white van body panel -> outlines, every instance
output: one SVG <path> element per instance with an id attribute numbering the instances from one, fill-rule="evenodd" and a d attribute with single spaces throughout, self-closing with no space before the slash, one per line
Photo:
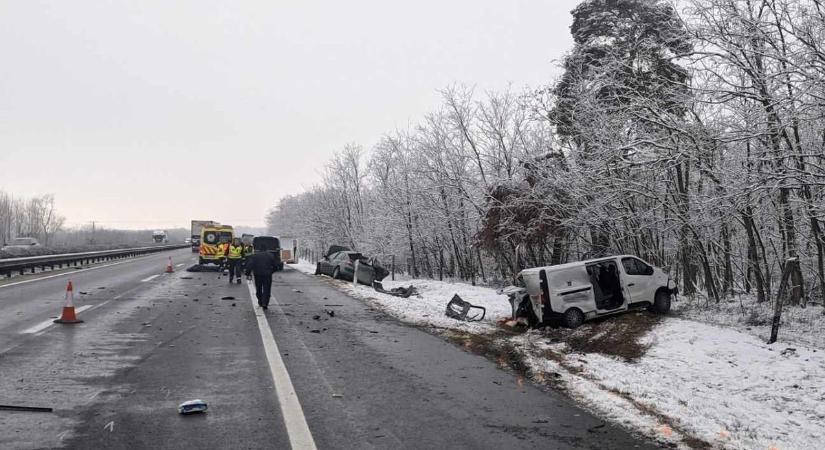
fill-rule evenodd
<path id="1" fill-rule="evenodd" d="M 546 271 L 548 283 L 548 287 L 551 305 L 553 311 L 564 311 L 572 307 L 577 307 L 586 313 L 591 310 L 594 303 L 593 290 L 584 264 L 576 264 L 571 266 L 558 269 L 559 270 Z"/>

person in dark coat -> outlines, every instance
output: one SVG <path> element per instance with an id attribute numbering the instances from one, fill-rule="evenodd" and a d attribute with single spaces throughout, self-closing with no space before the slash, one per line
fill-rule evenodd
<path id="1" fill-rule="evenodd" d="M 248 278 L 253 273 L 256 290 L 256 296 L 259 304 L 263 309 L 267 309 L 271 295 L 272 274 L 275 272 L 277 265 L 275 258 L 271 253 L 265 250 L 256 250 L 255 253 L 248 257 L 245 273 Z"/>

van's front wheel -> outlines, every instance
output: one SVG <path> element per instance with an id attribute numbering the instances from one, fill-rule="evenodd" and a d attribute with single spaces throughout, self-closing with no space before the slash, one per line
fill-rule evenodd
<path id="1" fill-rule="evenodd" d="M 565 326 L 571 329 L 574 329 L 580 326 L 584 321 L 585 317 L 582 311 L 576 308 L 570 308 L 563 314 L 564 322 Z"/>
<path id="2" fill-rule="evenodd" d="M 649 309 L 652 312 L 660 314 L 666 314 L 669 312 L 671 305 L 671 294 L 663 290 L 660 290 L 655 293 L 654 302 Z"/>

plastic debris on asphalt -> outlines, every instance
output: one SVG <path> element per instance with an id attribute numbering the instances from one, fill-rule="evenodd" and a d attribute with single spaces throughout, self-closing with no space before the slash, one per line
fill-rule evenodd
<path id="1" fill-rule="evenodd" d="M 195 399 L 181 403 L 178 407 L 178 412 L 185 415 L 195 413 L 205 412 L 208 408 L 207 403 L 199 399 Z"/>

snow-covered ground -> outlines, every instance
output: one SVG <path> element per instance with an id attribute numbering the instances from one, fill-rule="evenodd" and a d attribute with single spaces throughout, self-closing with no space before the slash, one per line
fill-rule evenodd
<path id="1" fill-rule="evenodd" d="M 465 332 L 480 333 L 488 333 L 496 331 L 495 321 L 511 314 L 510 307 L 505 297 L 497 294 L 493 289 L 460 283 L 450 283 L 425 279 L 413 279 L 391 281 L 386 278 L 382 283 L 386 290 L 399 287 L 415 286 L 419 294 L 405 299 L 377 292 L 369 286 L 361 285 L 355 286 L 351 283 L 340 282 L 339 286 L 350 294 L 366 300 L 405 322 L 418 325 L 452 329 Z M 456 293 L 464 300 L 474 305 L 486 308 L 485 319 L 480 322 L 462 322 L 446 317 L 445 313 L 447 304 Z M 315 264 L 303 262 L 289 265 L 307 274 L 314 274 Z"/>
<path id="2" fill-rule="evenodd" d="M 770 324 L 774 311 L 772 302 L 758 303 L 754 295 L 735 295 L 717 304 L 711 303 L 707 304 L 705 300 L 681 298 L 673 304 L 674 311 L 683 317 L 695 320 L 724 326 L 748 333 L 766 340 L 770 333 Z M 809 305 L 805 308 L 784 308 L 782 322 L 779 333 L 780 340 L 796 344 L 825 348 L 825 311 L 821 305 Z"/>
<path id="3" fill-rule="evenodd" d="M 806 338 L 802 330 L 790 326 L 777 344 L 767 345 L 762 337 L 768 325 L 747 325 L 718 314 L 717 322 L 731 324 L 734 328 L 675 317 L 652 319 L 644 313 L 633 313 L 587 324 L 576 330 L 530 331 L 522 334 L 498 333 L 497 321 L 511 315 L 506 297 L 489 288 L 428 280 L 384 281 L 385 289 L 414 284 L 420 295 L 404 299 L 378 293 L 369 287 L 336 281 L 337 286 L 408 323 L 432 327 L 440 333 L 487 336 L 494 346 L 505 346 L 519 353 L 535 382 L 557 385 L 603 418 L 622 424 L 660 441 L 695 448 L 710 446 L 727 449 L 822 449 L 825 434 L 825 349 L 816 345 L 817 338 Z M 444 313 L 447 302 L 456 293 L 471 303 L 488 308 L 483 322 L 467 323 L 447 318 Z M 604 347 L 605 342 L 624 345 L 625 331 L 619 324 L 632 326 L 647 327 L 635 336 L 627 336 L 640 351 L 633 357 L 619 355 Z M 300 263 L 291 266 L 307 273 L 314 273 L 314 264 Z"/>

